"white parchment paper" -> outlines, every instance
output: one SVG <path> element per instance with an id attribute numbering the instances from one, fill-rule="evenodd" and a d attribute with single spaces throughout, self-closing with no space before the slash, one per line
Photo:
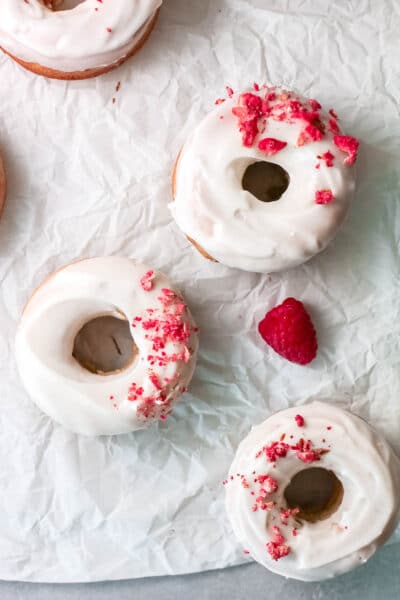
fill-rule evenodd
<path id="1" fill-rule="evenodd" d="M 399 116 L 400 84 L 399 51 L 400 9 L 398 1 L 336 0 L 166 0 L 154 33 L 139 55 L 118 70 L 98 79 L 74 83 L 46 80 L 24 71 L 6 57 L 0 57 L 0 142 L 8 174 L 8 200 L 0 228 L 0 579 L 65 582 L 175 574 L 236 564 L 245 560 L 225 517 L 222 481 L 238 443 L 251 426 L 278 409 L 319 397 L 342 403 L 373 423 L 400 451 L 400 338 L 399 247 L 400 229 Z M 170 176 L 175 156 L 190 131 L 223 93 L 225 83 L 237 90 L 255 81 L 285 82 L 338 111 L 344 129 L 362 140 L 357 198 L 345 227 L 327 251 L 301 268 L 273 276 L 252 275 L 208 263 L 192 249 L 172 221 L 167 206 L 170 196 Z M 21 386 L 14 359 L 14 335 L 22 307 L 37 284 L 53 270 L 77 258 L 112 254 L 135 256 L 164 271 L 180 285 L 202 330 L 199 360 L 191 391 L 166 423 L 130 435 L 89 439 L 68 433 L 39 412 Z M 295 366 L 272 354 L 256 334 L 256 326 L 267 310 L 291 294 L 306 302 L 318 330 L 320 353 L 310 367 Z"/>

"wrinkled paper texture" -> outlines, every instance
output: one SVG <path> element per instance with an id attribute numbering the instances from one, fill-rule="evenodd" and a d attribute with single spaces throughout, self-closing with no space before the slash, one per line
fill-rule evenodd
<path id="1" fill-rule="evenodd" d="M 73 83 L 45 80 L 23 70 L 6 57 L 0 57 L 0 141 L 8 176 L 8 200 L 0 227 L 0 352 L 1 410 L 0 579 L 67 582 L 185 573 L 236 564 L 246 560 L 225 515 L 222 482 L 238 444 L 252 426 L 277 410 L 318 397 L 345 405 L 372 423 L 400 450 L 400 301 L 399 284 L 400 190 L 398 33 L 400 29 L 400 9 L 397 1 L 371 2 L 364 0 L 165 0 L 155 31 L 141 52 L 121 68 L 97 79 Z M 343 129 L 362 140 L 358 169 L 358 191 L 350 216 L 335 242 L 318 257 L 298 269 L 270 276 L 241 272 L 208 262 L 195 252 L 172 221 L 168 208 L 173 162 L 186 137 L 229 84 L 237 91 L 256 80 L 288 84 L 338 111 Z M 191 389 L 167 422 L 129 435 L 91 439 L 69 433 L 40 413 L 21 386 L 14 358 L 14 336 L 22 308 L 35 287 L 55 269 L 77 258 L 113 254 L 137 257 L 165 272 L 180 286 L 202 331 L 198 365 Z M 319 332 L 319 355 L 308 368 L 285 362 L 266 347 L 255 328 L 267 310 L 290 294 L 304 300 Z"/>

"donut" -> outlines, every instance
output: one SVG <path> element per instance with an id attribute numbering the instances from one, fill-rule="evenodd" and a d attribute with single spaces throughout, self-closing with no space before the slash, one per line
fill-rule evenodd
<path id="1" fill-rule="evenodd" d="M 52 419 L 73 432 L 90 436 L 119 434 L 141 429 L 158 420 L 164 421 L 190 382 L 195 366 L 198 344 L 197 328 L 181 295 L 163 274 L 133 260 L 120 257 L 103 257 L 83 260 L 66 266 L 49 277 L 35 292 L 25 307 L 16 335 L 16 358 L 21 379 L 31 399 Z M 107 369 L 98 368 L 99 360 L 110 365 Z"/>
<path id="2" fill-rule="evenodd" d="M 0 46 L 3 51 L 25 68 L 39 75 L 55 79 L 76 80 L 91 78 L 107 72 L 118 66 L 138 51 L 146 41 L 155 24 L 162 0 L 76 0 L 51 0 L 47 3 L 43 0 L 0 0 Z"/>
<path id="3" fill-rule="evenodd" d="M 336 406 L 321 402 L 314 402 L 301 407 L 287 409 L 275 414 L 253 429 L 239 446 L 228 477 L 224 482 L 226 489 L 226 509 L 234 532 L 248 554 L 267 569 L 286 577 L 307 581 L 323 580 L 345 572 L 367 561 L 394 530 L 399 516 L 400 476 L 400 462 L 386 441 L 360 418 Z"/>
<path id="4" fill-rule="evenodd" d="M 331 109 L 326 112 L 316 100 L 302 97 L 281 87 L 255 86 L 249 91 L 236 95 L 228 87 L 228 99 L 217 99 L 215 109 L 203 119 L 186 141 L 176 161 L 172 179 L 173 200 L 169 206 L 177 225 L 204 256 L 231 267 L 254 272 L 267 273 L 280 271 L 303 263 L 325 248 L 334 237 L 348 212 L 355 188 L 355 167 L 359 142 L 354 138 L 341 133 L 336 113 Z"/>
<path id="5" fill-rule="evenodd" d="M 6 194 L 6 178 L 3 161 L 1 155 L 0 156 L 0 217 L 1 217 L 3 210 L 5 202 Z"/>

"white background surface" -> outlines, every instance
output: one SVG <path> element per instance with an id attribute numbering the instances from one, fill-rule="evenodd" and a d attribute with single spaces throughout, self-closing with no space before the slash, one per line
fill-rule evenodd
<path id="1" fill-rule="evenodd" d="M 8 202 L 0 228 L 0 351 L 1 411 L 0 578 L 39 581 L 85 581 L 190 572 L 236 564 L 244 559 L 224 515 L 222 481 L 237 444 L 251 426 L 274 411 L 318 396 L 342 402 L 375 425 L 400 450 L 399 359 L 399 218 L 397 206 L 400 183 L 398 169 L 400 128 L 398 110 L 400 82 L 397 54 L 400 13 L 398 2 L 225 0 L 221 1 L 167 0 L 153 35 L 140 54 L 120 69 L 98 79 L 77 83 L 47 81 L 22 70 L 5 57 L 0 59 L 0 142 L 5 159 L 9 186 Z M 254 80 L 284 82 L 337 109 L 344 129 L 362 140 L 357 199 L 345 227 L 328 250 L 302 268 L 271 277 L 242 273 L 205 262 L 187 243 L 169 216 L 170 176 L 174 159 L 186 136 L 228 84 L 238 90 Z M 21 309 L 35 286 L 54 269 L 74 259 L 105 254 L 123 254 L 145 260 L 177 280 L 202 330 L 199 363 L 190 393 L 167 423 L 136 434 L 91 440 L 69 434 L 43 416 L 21 388 L 13 357 L 13 339 Z M 257 323 L 269 307 L 293 294 L 308 305 L 319 334 L 320 356 L 309 368 L 292 365 L 269 353 L 254 331 Z"/>

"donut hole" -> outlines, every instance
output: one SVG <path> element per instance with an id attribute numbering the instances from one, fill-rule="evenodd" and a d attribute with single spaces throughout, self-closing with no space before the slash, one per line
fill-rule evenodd
<path id="1" fill-rule="evenodd" d="M 290 178 L 287 172 L 280 165 L 264 161 L 259 161 L 249 165 L 245 171 L 242 180 L 242 188 L 249 192 L 259 200 L 263 202 L 271 202 L 279 200 L 289 186 Z"/>
<path id="2" fill-rule="evenodd" d="M 115 374 L 126 369 L 133 363 L 138 351 L 131 334 L 128 320 L 108 315 L 94 318 L 86 323 L 78 332 L 74 340 L 72 356 L 83 368 L 92 373 L 103 375 Z"/>
<path id="3" fill-rule="evenodd" d="M 49 6 L 53 11 L 61 11 L 70 10 L 83 3 L 86 0 L 51 0 L 47 1 L 45 0 L 41 0 L 44 4 Z"/>
<path id="4" fill-rule="evenodd" d="M 297 519 L 304 520 L 312 523 L 324 520 L 330 517 L 339 507 L 343 498 L 343 485 L 333 472 L 324 468 L 312 467 L 301 471 L 294 476 L 284 491 L 284 496 L 289 508 L 299 508 L 300 512 L 296 516 Z"/>

